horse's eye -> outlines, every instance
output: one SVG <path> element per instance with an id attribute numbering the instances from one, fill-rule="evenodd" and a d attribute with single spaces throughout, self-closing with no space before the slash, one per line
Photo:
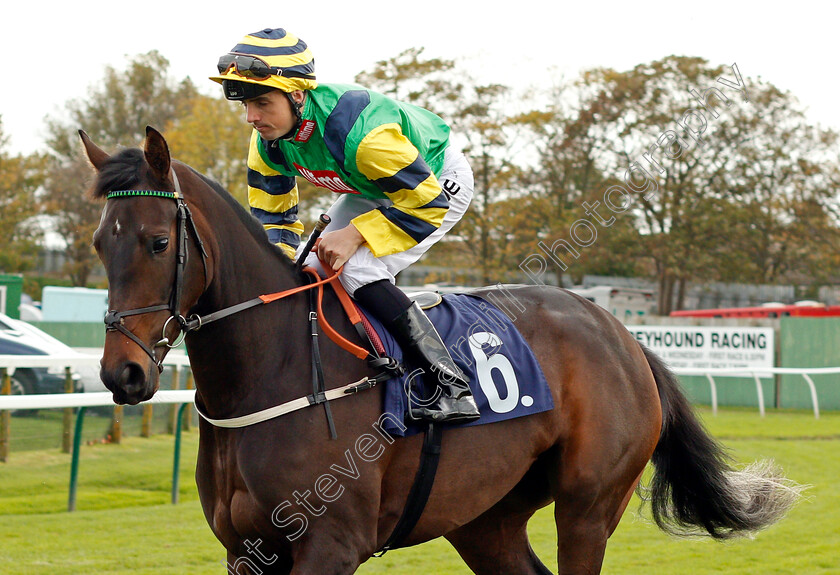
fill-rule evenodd
<path id="1" fill-rule="evenodd" d="M 165 237 L 154 238 L 152 245 L 152 252 L 157 254 L 162 252 L 166 250 L 169 243 L 169 238 Z"/>

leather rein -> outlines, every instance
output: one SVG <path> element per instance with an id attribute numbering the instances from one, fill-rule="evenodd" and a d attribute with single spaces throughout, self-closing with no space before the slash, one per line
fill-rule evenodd
<path id="1" fill-rule="evenodd" d="M 344 292 L 337 281 L 341 268 L 322 280 L 314 270 L 304 269 L 316 278 L 313 282 L 280 292 L 262 295 L 202 316 L 194 314 L 187 318 L 180 311 L 184 282 L 184 274 L 188 258 L 188 231 L 202 256 L 205 284 L 207 279 L 207 254 L 191 213 L 183 197 L 175 170 L 170 169 L 175 191 L 145 190 L 124 190 L 112 191 L 107 194 L 107 200 L 142 196 L 169 199 L 176 201 L 177 235 L 176 273 L 169 302 L 123 311 L 109 310 L 104 319 L 107 331 L 118 331 L 137 344 L 153 360 L 159 371 L 163 372 L 163 359 L 158 359 L 154 350 L 161 347 L 174 348 L 180 346 L 189 332 L 199 330 L 202 326 L 250 308 L 276 301 L 300 292 L 318 288 L 321 296 L 324 284 L 332 283 L 337 292 Z M 124 317 L 169 310 L 171 316 L 164 322 L 160 340 L 151 347 L 125 327 Z M 343 338 L 326 321 L 322 312 L 317 317 L 327 334 L 346 350 L 362 360 L 374 357 L 369 351 Z M 166 329 L 173 319 L 181 330 L 173 344 L 166 336 Z"/>

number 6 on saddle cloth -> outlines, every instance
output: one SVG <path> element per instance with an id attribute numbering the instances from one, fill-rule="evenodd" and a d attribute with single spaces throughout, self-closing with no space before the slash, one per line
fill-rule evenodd
<path id="1" fill-rule="evenodd" d="M 469 378 L 471 390 L 481 413 L 481 419 L 452 426 L 475 426 L 530 415 L 553 409 L 553 400 L 545 376 L 532 351 L 509 317 L 490 302 L 476 295 L 460 294 L 432 295 L 432 301 L 419 302 L 438 331 L 457 365 Z M 385 418 L 384 429 L 393 435 L 403 436 L 424 431 L 425 425 L 405 418 L 409 405 L 428 401 L 437 391 L 436 380 L 437 374 L 429 373 L 408 363 L 404 372 L 386 383 L 384 411 L 394 416 Z M 403 353 L 396 340 L 373 315 L 355 304 L 382 344 L 381 354 L 403 363 Z M 408 426 L 401 427 L 395 422 L 408 421 Z"/>

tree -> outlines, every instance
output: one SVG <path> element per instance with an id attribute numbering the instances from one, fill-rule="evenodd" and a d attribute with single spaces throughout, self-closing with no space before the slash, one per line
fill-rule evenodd
<path id="1" fill-rule="evenodd" d="M 659 312 L 667 315 L 674 305 L 682 307 L 687 283 L 727 277 L 778 282 L 784 275 L 770 270 L 790 271 L 801 266 L 790 250 L 795 245 L 812 253 L 820 252 L 806 234 L 795 235 L 793 223 L 804 204 L 828 214 L 829 200 L 837 181 L 818 159 L 832 156 L 832 137 L 809 128 L 793 97 L 760 80 L 744 82 L 734 67 L 712 67 L 700 58 L 671 56 L 622 73 L 603 68 L 586 72 L 582 81 L 594 120 L 587 132 L 599 141 L 597 164 L 606 173 L 613 174 L 636 199 L 634 214 L 640 234 L 640 246 L 652 263 L 659 286 Z"/>
<path id="2" fill-rule="evenodd" d="M 458 230 L 459 235 L 465 240 L 464 246 L 481 272 L 482 284 L 497 283 L 512 266 L 511 255 L 515 253 L 511 240 L 516 230 L 509 217 L 517 211 L 511 209 L 510 202 L 515 202 L 522 196 L 517 185 L 521 174 L 521 168 L 514 160 L 517 125 L 507 113 L 510 89 L 500 84 L 471 86 L 462 96 L 454 121 L 467 141 L 464 152 L 471 160 L 475 181 L 475 191 L 472 204 L 464 216 Z"/>
<path id="3" fill-rule="evenodd" d="M 411 103 L 432 111 L 446 119 L 452 115 L 461 96 L 463 85 L 452 79 L 464 76 L 455 70 L 456 65 L 454 60 L 435 58 L 423 58 L 424 47 L 407 49 L 392 59 L 380 61 L 370 70 L 359 73 L 355 78 L 356 82 L 364 86 L 378 91 L 393 98 Z"/>
<path id="4" fill-rule="evenodd" d="M 109 66 L 105 70 L 104 78 L 92 87 L 87 98 L 66 103 L 65 118 L 47 118 L 48 136 L 47 143 L 52 153 L 63 160 L 78 156 L 80 147 L 77 131 L 82 128 L 105 149 L 113 149 L 119 146 L 137 146 L 145 136 L 145 126 L 150 125 L 162 130 L 175 118 L 184 115 L 197 91 L 189 78 L 177 81 L 169 75 L 169 61 L 155 50 L 130 58 L 125 69 L 119 70 Z"/>
<path id="5" fill-rule="evenodd" d="M 73 286 L 86 286 L 92 272 L 98 261 L 92 248 L 92 239 L 99 222 L 102 205 L 83 192 L 89 186 L 82 183 L 91 181 L 93 176 L 90 164 L 79 156 L 65 162 L 51 162 L 53 167 L 46 177 L 45 191 L 42 203 L 44 212 L 54 215 L 53 220 L 56 232 L 62 236 L 66 243 L 63 273 L 68 276 Z"/>
<path id="6" fill-rule="evenodd" d="M 542 256 L 554 272 L 556 285 L 564 285 L 564 277 L 568 272 L 578 284 L 585 274 L 632 275 L 636 273 L 633 247 L 638 241 L 632 218 L 613 218 L 604 206 L 603 191 L 620 182 L 606 174 L 598 162 L 603 144 L 595 126 L 600 113 L 598 101 L 590 99 L 583 84 L 566 84 L 550 89 L 547 102 L 538 108 L 519 115 L 513 120 L 530 130 L 530 144 L 536 156 L 536 162 L 524 170 L 522 183 L 528 191 L 520 204 L 520 210 L 526 211 L 531 224 L 518 226 L 516 244 L 523 247 L 517 262 L 526 265 L 531 253 Z M 579 226 L 585 226 L 592 236 L 585 249 L 574 242 Z M 571 249 L 560 247 L 558 242 L 567 242 Z M 541 248 L 534 253 L 535 245 Z"/>
<path id="7" fill-rule="evenodd" d="M 198 94 L 190 80 L 175 81 L 168 73 L 169 62 L 155 50 L 130 59 L 124 71 L 107 66 L 103 80 L 95 85 L 86 99 L 70 101 L 66 106 L 66 118 L 49 118 L 47 122 L 49 134 L 47 141 L 51 153 L 46 168 L 47 177 L 44 186 L 44 206 L 46 213 L 53 217 L 57 227 L 67 243 L 67 263 L 64 270 L 75 285 L 83 286 L 97 261 L 91 245 L 92 232 L 97 226 L 101 207 L 82 195 L 92 174 L 82 157 L 78 130 L 83 129 L 105 149 L 113 149 L 119 146 L 136 146 L 145 138 L 145 125 L 157 126 L 162 129 L 178 117 L 187 113 Z"/>
<path id="8" fill-rule="evenodd" d="M 220 97 L 216 98 L 197 94 L 185 101 L 183 113 L 171 119 L 166 126 L 167 140 L 174 158 L 184 162 L 205 175 L 216 180 L 241 203 L 247 206 L 247 154 L 251 130 L 244 120 L 240 106 Z"/>
<path id="9" fill-rule="evenodd" d="M 45 159 L 37 154 L 29 156 L 11 155 L 6 152 L 7 138 L 3 132 L 2 119 L 0 119 L 0 237 L 0 271 L 9 272 L 21 272 L 32 268 L 36 263 L 38 252 L 38 243 L 43 233 L 33 219 L 38 213 L 36 194 L 43 179 L 41 169 Z"/>
<path id="10" fill-rule="evenodd" d="M 840 153 L 837 133 L 810 126 L 795 98 L 770 84 L 757 80 L 751 84 L 749 95 L 754 112 L 748 109 L 733 110 L 731 123 L 722 124 L 722 137 L 739 142 L 737 154 L 723 160 L 713 185 L 727 191 L 730 206 L 737 207 L 729 217 L 730 244 L 722 252 L 730 252 L 732 245 L 740 247 L 739 281 L 755 283 L 802 282 L 816 287 L 835 275 L 838 247 L 837 191 L 840 181 L 836 159 Z M 713 269 L 722 276 L 731 270 L 718 266 Z M 717 252 L 718 262 L 726 261 L 723 253 Z"/>

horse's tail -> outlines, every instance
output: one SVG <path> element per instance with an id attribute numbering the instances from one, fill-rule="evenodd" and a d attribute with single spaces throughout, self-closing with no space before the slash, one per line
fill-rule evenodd
<path id="1" fill-rule="evenodd" d="M 771 461 L 754 463 L 741 470 L 733 469 L 723 447 L 706 432 L 680 388 L 675 376 L 654 353 L 642 346 L 657 384 L 663 415 L 662 431 L 652 459 L 655 469 L 649 488 L 643 497 L 651 501 L 653 519 L 662 530 L 680 536 L 707 534 L 719 539 L 749 535 L 779 520 L 795 503 L 803 487 L 783 477 L 779 468 Z"/>

